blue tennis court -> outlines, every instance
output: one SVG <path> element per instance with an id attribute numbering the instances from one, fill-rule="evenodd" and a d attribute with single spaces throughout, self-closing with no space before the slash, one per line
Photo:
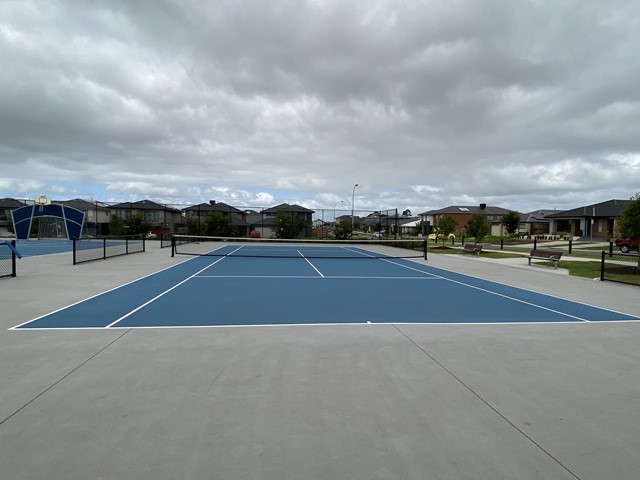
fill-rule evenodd
<path id="1" fill-rule="evenodd" d="M 224 246 L 220 257 L 194 256 L 179 264 L 15 327 L 19 329 L 216 327 L 221 326 L 394 323 L 511 323 L 631 321 L 637 317 L 436 268 L 421 262 L 374 255 L 365 250 L 349 249 L 349 258 L 338 258 L 334 251 L 314 249 L 312 253 L 298 247 L 278 246 L 278 253 L 288 249 L 287 254 L 275 255 L 271 246 L 266 258 L 256 258 L 253 252 L 246 256 L 237 256 L 238 246 Z M 353 258 L 360 255 L 367 259 Z"/>
<path id="2" fill-rule="evenodd" d="M 20 253 L 24 257 L 38 256 L 54 254 L 71 252 L 73 247 L 72 241 L 68 240 L 16 240 L 16 248 Z"/>

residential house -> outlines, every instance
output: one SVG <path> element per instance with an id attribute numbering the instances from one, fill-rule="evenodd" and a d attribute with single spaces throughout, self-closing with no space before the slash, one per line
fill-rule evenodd
<path id="1" fill-rule="evenodd" d="M 12 217 L 11 212 L 16 209 L 22 207 L 26 205 L 26 203 L 12 198 L 2 198 L 0 201 L 0 236 L 12 236 L 9 232 L 8 228 L 10 223 L 12 222 Z"/>
<path id="2" fill-rule="evenodd" d="M 329 236 L 330 227 L 333 227 L 333 222 L 327 222 L 321 219 L 315 219 L 312 223 L 312 236 L 315 238 L 325 238 Z"/>
<path id="3" fill-rule="evenodd" d="M 208 214 L 212 212 L 218 212 L 227 217 L 230 225 L 236 235 L 245 237 L 249 235 L 250 225 L 247 221 L 247 213 L 244 211 L 222 202 L 217 202 L 212 200 L 208 203 L 203 203 L 191 206 L 183 209 L 186 221 L 190 224 L 189 220 L 197 222 L 197 231 L 190 233 L 203 234 L 204 230 L 204 221 Z"/>
<path id="4" fill-rule="evenodd" d="M 125 202 L 116 204 L 111 207 L 113 215 L 122 220 L 129 220 L 135 215 L 141 215 L 145 221 L 152 225 L 152 233 L 157 235 L 175 233 L 184 223 L 181 210 L 164 204 L 160 204 L 149 200 L 142 200 L 135 202 Z"/>
<path id="5" fill-rule="evenodd" d="M 421 223 L 420 217 L 411 217 L 401 221 L 399 224 L 399 231 L 400 235 L 405 236 L 416 236 L 417 229 L 420 227 Z"/>
<path id="6" fill-rule="evenodd" d="M 98 236 L 107 235 L 109 231 L 109 223 L 111 219 L 111 207 L 107 204 L 99 201 L 78 199 L 60 201 L 56 203 L 74 208 L 84 213 L 85 226 L 82 233 L 89 235 Z"/>
<path id="7" fill-rule="evenodd" d="M 518 233 L 530 235 L 542 235 L 550 233 L 550 229 L 551 219 L 547 218 L 547 216 L 559 212 L 556 210 L 535 210 L 535 211 L 523 214 L 521 214 L 520 223 L 518 229 Z"/>
<path id="8" fill-rule="evenodd" d="M 604 202 L 583 206 L 569 210 L 554 213 L 546 216 L 551 222 L 551 233 L 566 233 L 578 237 L 589 238 L 601 240 L 608 240 L 616 236 L 616 220 L 621 214 L 629 200 L 612 199 Z"/>
<path id="9" fill-rule="evenodd" d="M 447 215 L 453 218 L 457 225 L 456 232 L 459 234 L 465 226 L 470 218 L 476 213 L 480 213 L 486 216 L 490 226 L 490 235 L 500 236 L 507 235 L 502 222 L 502 216 L 508 213 L 509 209 L 493 206 L 488 206 L 484 203 L 477 206 L 450 206 L 437 210 L 432 210 L 425 212 L 419 214 L 424 226 L 428 221 L 430 226 L 429 231 L 424 231 L 425 234 L 429 234 L 437 224 L 443 216 Z"/>
<path id="10" fill-rule="evenodd" d="M 313 217 L 314 211 L 295 204 L 292 205 L 285 203 L 265 209 L 260 212 L 247 213 L 247 221 L 250 225 L 250 231 L 257 230 L 263 238 L 268 238 L 273 237 L 274 228 L 277 224 L 277 218 L 280 213 L 299 217 L 303 220 L 305 227 L 299 237 L 311 237 L 313 228 Z"/>

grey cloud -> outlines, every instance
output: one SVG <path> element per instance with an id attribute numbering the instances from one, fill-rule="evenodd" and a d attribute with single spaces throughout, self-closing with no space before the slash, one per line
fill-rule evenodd
<path id="1" fill-rule="evenodd" d="M 205 200 L 210 192 L 232 201 L 297 199 L 311 205 L 328 204 L 349 196 L 353 183 L 360 183 L 361 204 L 379 208 L 386 206 L 439 207 L 457 200 L 489 200 L 504 206 L 551 202 L 568 207 L 588 193 L 598 200 L 634 194 L 640 182 L 640 94 L 640 64 L 636 61 L 640 12 L 638 2 L 569 1 L 374 2 L 224 1 L 102 1 L 80 4 L 62 1 L 7 3 L 0 21 L 0 61 L 8 67 L 0 78 L 0 188 L 9 195 L 27 191 L 14 187 L 29 166 L 31 179 L 52 187 L 60 174 L 78 183 L 77 191 L 95 190 L 94 183 L 113 196 L 155 195 L 187 202 Z M 411 188 L 428 184 L 432 189 Z"/>

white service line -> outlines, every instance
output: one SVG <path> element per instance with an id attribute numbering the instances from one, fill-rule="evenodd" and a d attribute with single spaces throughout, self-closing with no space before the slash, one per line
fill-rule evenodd
<path id="1" fill-rule="evenodd" d="M 324 275 L 317 269 L 313 263 L 308 260 L 299 250 L 297 250 L 298 254 L 303 258 L 304 258 L 307 263 L 323 278 L 324 278 Z"/>

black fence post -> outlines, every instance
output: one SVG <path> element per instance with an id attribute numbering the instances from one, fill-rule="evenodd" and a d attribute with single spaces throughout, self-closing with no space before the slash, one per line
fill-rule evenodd
<path id="1" fill-rule="evenodd" d="M 427 260 L 428 241 L 428 240 L 426 237 L 424 240 L 423 248 L 424 250 L 424 259 Z"/>
<path id="2" fill-rule="evenodd" d="M 142 235 L 142 247 L 143 245 L 142 251 L 145 252 L 146 252 L 146 237 L 143 233 Z"/>
<path id="3" fill-rule="evenodd" d="M 106 249 L 107 247 L 106 242 L 106 238 L 104 238 L 103 241 L 103 259 L 106 259 L 107 257 L 107 253 Z"/>
<path id="4" fill-rule="evenodd" d="M 504 240 L 502 237 L 501 240 L 500 249 L 503 250 L 504 248 Z"/>
<path id="5" fill-rule="evenodd" d="M 613 241 L 610 240 L 609 245 L 609 256 L 612 257 L 613 251 Z"/>
<path id="6" fill-rule="evenodd" d="M 12 270 L 11 275 L 12 277 L 16 277 L 17 273 L 16 256 L 15 249 L 16 245 L 16 241 L 12 239 L 11 243 L 13 247 L 12 252 Z"/>
<path id="7" fill-rule="evenodd" d="M 604 276 L 605 270 L 604 266 L 605 262 L 605 251 L 602 251 L 601 258 L 601 265 L 600 280 L 603 281 L 605 280 Z"/>
<path id="8" fill-rule="evenodd" d="M 572 252 L 572 238 L 570 238 L 569 241 L 569 249 L 568 253 L 571 254 Z"/>
<path id="9" fill-rule="evenodd" d="M 537 248 L 537 237 L 534 237 L 534 245 L 533 249 L 536 250 Z"/>
<path id="10" fill-rule="evenodd" d="M 175 249 L 176 245 L 175 242 L 175 238 L 174 234 L 171 234 L 171 256 L 172 258 L 175 257 Z"/>
<path id="11" fill-rule="evenodd" d="M 74 237 L 72 240 L 73 249 L 72 247 L 73 255 L 73 265 L 76 265 L 77 263 L 76 250 L 77 252 L 77 238 Z"/>

